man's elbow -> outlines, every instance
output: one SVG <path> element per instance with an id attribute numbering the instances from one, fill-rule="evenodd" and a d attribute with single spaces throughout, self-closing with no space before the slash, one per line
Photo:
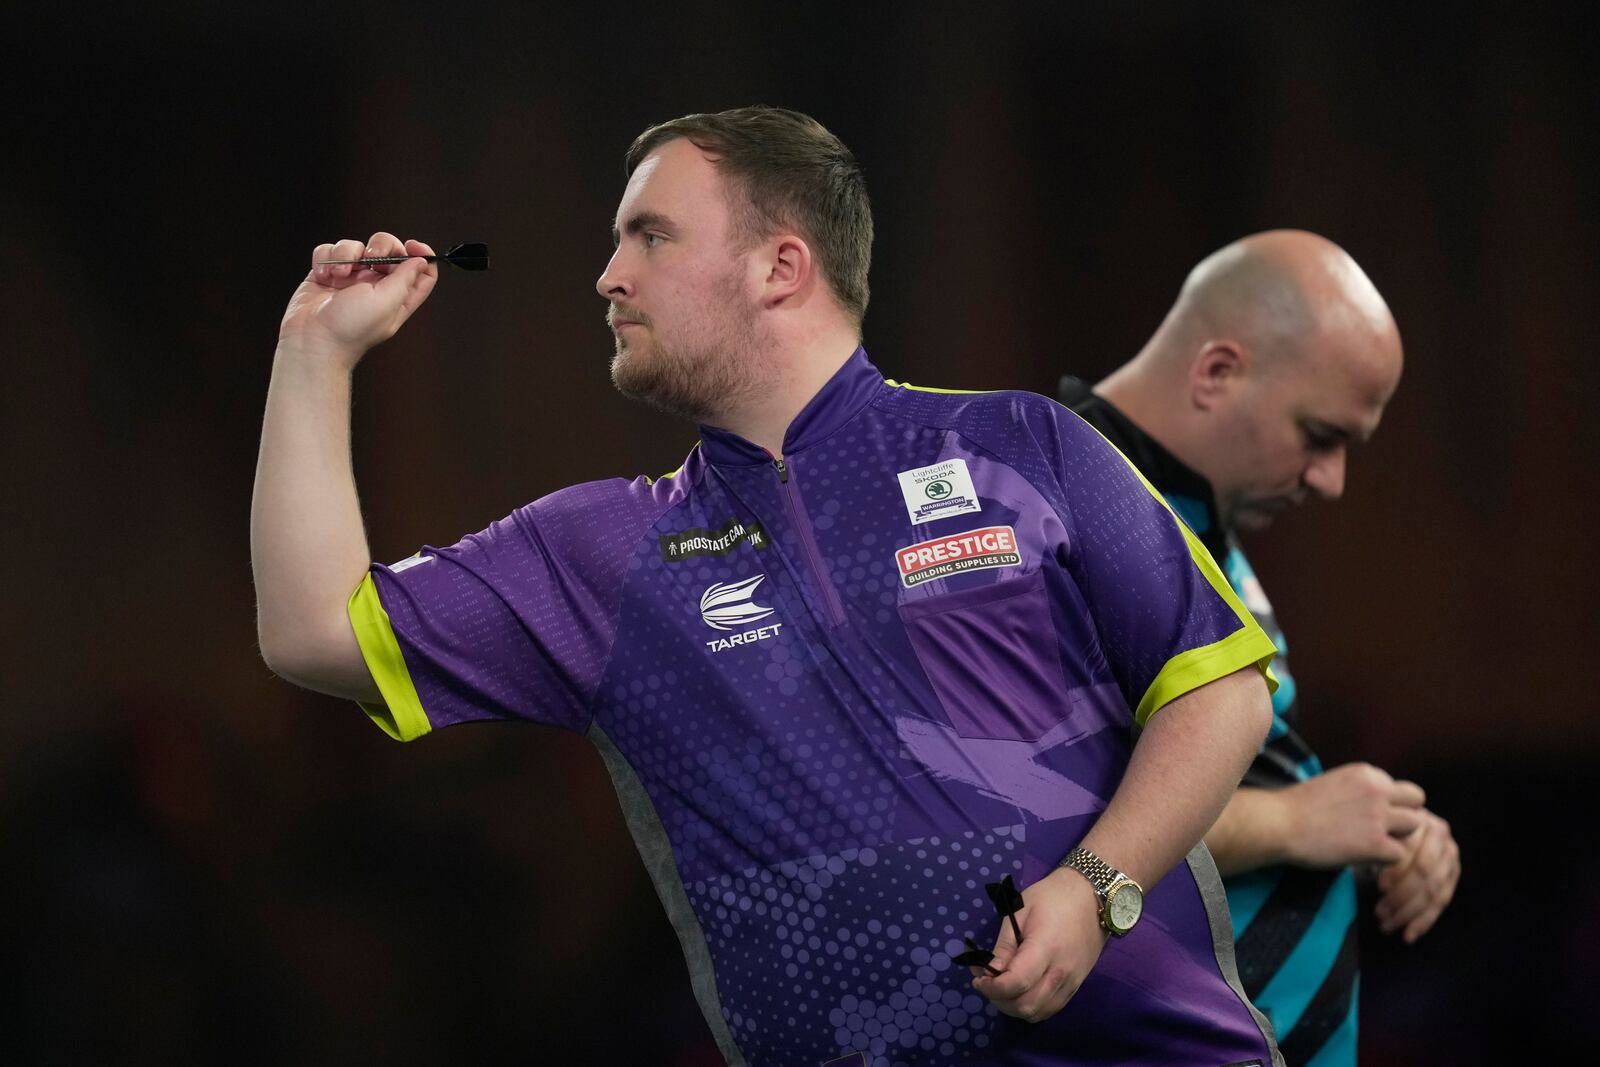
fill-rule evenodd
<path id="1" fill-rule="evenodd" d="M 374 686 L 347 625 L 342 632 L 327 632 L 311 626 L 290 627 L 262 624 L 258 625 L 258 640 L 261 656 L 269 670 L 284 680 L 299 687 L 333 695 L 359 699 L 368 698 Z"/>
<path id="2" fill-rule="evenodd" d="M 317 652 L 313 644 L 293 634 L 270 630 L 264 626 L 258 628 L 258 643 L 261 656 L 269 670 L 282 679 L 298 686 L 308 687 L 308 681 L 318 673 Z"/>

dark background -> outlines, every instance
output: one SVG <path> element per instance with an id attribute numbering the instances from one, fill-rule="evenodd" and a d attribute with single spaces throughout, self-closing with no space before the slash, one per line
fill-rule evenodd
<path id="1" fill-rule="evenodd" d="M 575 481 L 674 469 L 694 431 L 613 396 L 596 276 L 605 262 L 625 145 L 650 122 L 759 101 L 810 111 L 854 148 L 867 172 L 879 223 L 867 345 L 886 374 L 923 385 L 1050 390 L 1060 371 L 1100 377 L 1144 343 L 1194 261 L 1241 234 L 1280 225 L 1315 229 L 1348 247 L 1388 297 L 1408 345 L 1405 379 L 1376 440 L 1354 456 L 1345 500 L 1305 507 L 1247 545 L 1291 638 L 1310 736 L 1330 763 L 1361 757 L 1423 783 L 1461 842 L 1466 873 L 1454 908 L 1418 947 L 1368 937 L 1362 990 L 1364 1063 L 1474 1063 L 1592 1045 L 1600 921 L 1588 782 L 1598 763 L 1589 657 L 1598 647 L 1591 409 L 1597 389 L 1600 86 L 1581 7 L 1355 4 L 671 5 L 546 10 L 505 4 L 47 5 L 28 0 L 7 21 L 0 422 L 0 1050 L 8 1061 L 575 1062 L 695 1065 L 714 1061 L 671 934 L 628 841 L 598 759 L 582 740 L 542 729 L 471 727 L 400 747 L 354 709 L 272 678 L 255 651 L 246 521 L 276 322 L 316 243 L 386 229 L 435 242 L 491 241 L 494 272 L 444 277 L 428 307 L 357 375 L 355 460 L 375 555 L 388 561 L 479 528 L 529 499 Z"/>

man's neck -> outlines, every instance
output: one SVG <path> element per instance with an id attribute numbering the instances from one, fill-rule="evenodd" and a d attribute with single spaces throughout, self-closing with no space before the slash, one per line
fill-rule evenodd
<path id="1" fill-rule="evenodd" d="M 769 378 L 761 383 L 736 409 L 719 415 L 712 423 L 765 449 L 777 458 L 782 456 L 786 432 L 796 417 L 848 360 L 860 343 L 854 332 L 835 330 L 817 336 L 804 343 L 778 349 L 771 354 Z"/>
<path id="2" fill-rule="evenodd" d="M 1159 444 L 1185 465 L 1197 470 L 1186 444 L 1186 437 L 1173 412 L 1173 398 L 1183 383 L 1164 380 L 1145 352 L 1125 364 L 1094 386 L 1094 391 L 1108 401 L 1144 433 Z"/>

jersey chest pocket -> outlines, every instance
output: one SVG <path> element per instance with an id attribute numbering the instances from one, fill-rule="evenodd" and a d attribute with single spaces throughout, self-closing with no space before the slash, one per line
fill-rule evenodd
<path id="1" fill-rule="evenodd" d="M 964 737 L 1029 741 L 1037 739 L 1068 716 L 1070 705 L 1042 570 L 1024 577 L 901 605 L 900 616 L 923 671 L 957 732 Z"/>

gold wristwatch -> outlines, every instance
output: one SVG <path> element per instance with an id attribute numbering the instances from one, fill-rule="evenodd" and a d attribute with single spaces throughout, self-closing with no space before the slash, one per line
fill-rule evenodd
<path id="1" fill-rule="evenodd" d="M 1141 886 L 1122 872 L 1110 866 L 1088 849 L 1079 847 L 1072 850 L 1060 865 L 1071 868 L 1080 874 L 1090 883 L 1100 900 L 1099 919 L 1102 927 L 1114 936 L 1121 937 L 1127 934 L 1139 920 L 1143 910 L 1144 892 Z"/>

